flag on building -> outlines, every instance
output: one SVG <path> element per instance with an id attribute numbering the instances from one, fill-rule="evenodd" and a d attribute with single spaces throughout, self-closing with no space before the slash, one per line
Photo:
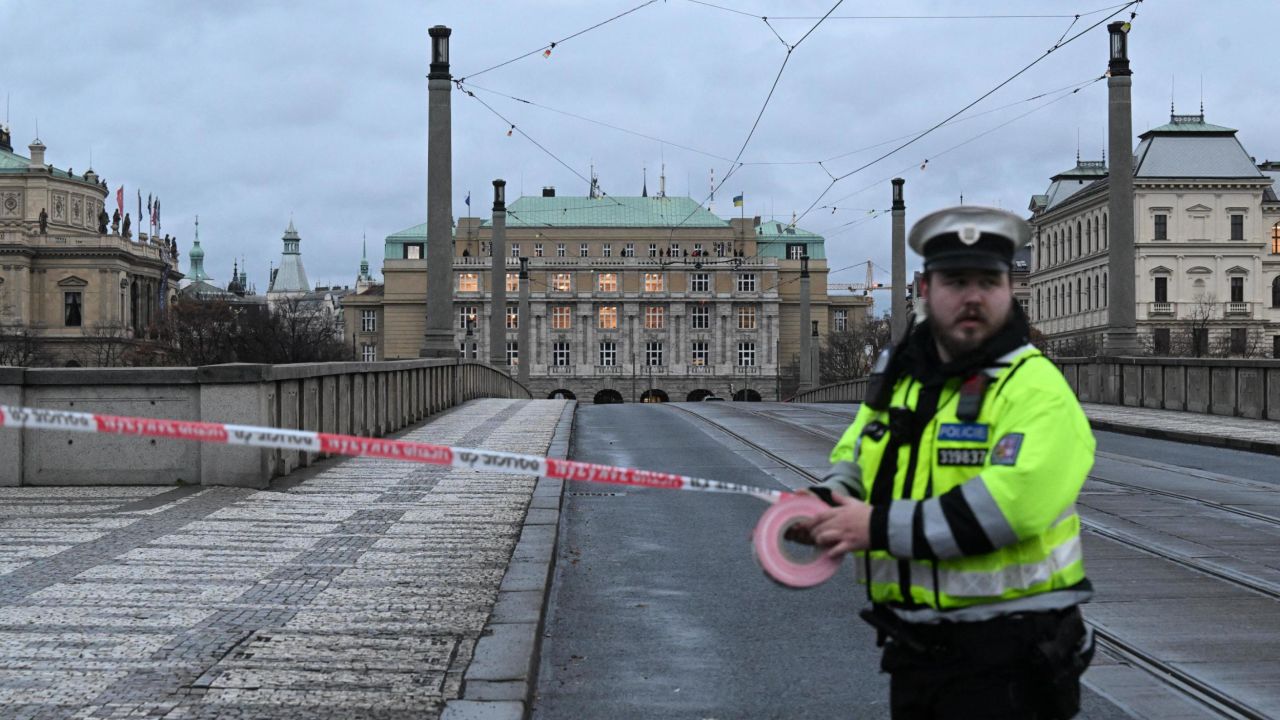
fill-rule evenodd
<path id="1" fill-rule="evenodd" d="M 470 191 L 469 193 L 469 190 L 464 201 L 469 210 L 471 204 Z"/>
<path id="2" fill-rule="evenodd" d="M 118 209 L 118 213 L 123 216 L 124 210 L 123 201 L 124 203 L 123 184 L 118 189 L 116 195 Z"/>
<path id="3" fill-rule="evenodd" d="M 740 194 L 733 197 L 733 207 L 742 207 L 744 202 L 744 194 Z"/>

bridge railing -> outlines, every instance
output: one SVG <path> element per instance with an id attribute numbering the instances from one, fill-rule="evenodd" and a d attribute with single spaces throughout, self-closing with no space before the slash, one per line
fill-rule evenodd
<path id="1" fill-rule="evenodd" d="M 0 404 L 134 416 L 230 423 L 380 437 L 469 400 L 483 397 L 530 398 L 529 390 L 502 371 L 478 362 L 437 359 L 399 361 L 319 363 L 281 365 L 235 364 L 180 368 L 79 368 L 33 369 L 0 366 Z M 315 453 L 176 441 L 162 441 L 68 432 L 1 429 L 0 434 L 0 485 L 158 485 L 193 484 L 265 487 L 271 479 L 310 465 L 321 456 Z"/>
<path id="2" fill-rule="evenodd" d="M 1085 402 L 1173 410 L 1258 419 L 1280 420 L 1280 360 L 1244 359 L 1121 357 L 1059 358 L 1053 359 L 1080 401 Z M 861 378 L 826 385 L 796 394 L 791 402 L 860 403 L 865 398 L 866 378 Z"/>

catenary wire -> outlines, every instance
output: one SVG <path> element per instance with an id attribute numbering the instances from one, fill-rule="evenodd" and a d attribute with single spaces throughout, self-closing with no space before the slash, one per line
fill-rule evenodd
<path id="1" fill-rule="evenodd" d="M 633 13 L 658 1 L 659 0 L 648 0 L 640 4 L 614 16 L 543 46 L 477 72 L 461 76 L 461 80 L 478 76 L 500 68 L 536 54 L 550 50 L 567 41 L 575 38 Z"/>

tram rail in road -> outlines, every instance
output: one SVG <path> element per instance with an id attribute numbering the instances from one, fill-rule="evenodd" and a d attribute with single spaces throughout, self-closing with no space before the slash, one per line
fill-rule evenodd
<path id="1" fill-rule="evenodd" d="M 1219 717 L 1252 719 L 1273 717 L 1268 713 L 1234 697 L 1226 691 L 1187 672 L 1147 651 L 1096 622 L 1089 622 L 1095 633 L 1100 649 L 1121 662 L 1142 670 L 1153 679 Z M 1153 545 L 1094 520 L 1081 517 L 1082 527 L 1091 534 L 1243 589 L 1280 601 L 1280 587 L 1199 558 L 1187 557 Z M 1280 518 L 1190 495 L 1121 481 L 1090 476 L 1091 481 L 1142 493 L 1194 503 L 1212 510 L 1233 514 L 1280 527 Z M 716 420 L 678 405 L 669 405 L 674 409 L 693 416 L 758 452 L 773 459 L 814 484 L 821 482 L 819 477 Z M 785 425 L 834 443 L 839 439 L 838 435 L 788 417 L 789 411 L 747 408 L 741 405 L 724 403 L 715 407 Z M 852 420 L 849 416 L 795 404 L 795 410 Z M 1119 462 L 1133 462 L 1134 459 L 1108 453 L 1098 454 Z M 1259 484 L 1247 483 L 1248 487 L 1262 489 Z"/>

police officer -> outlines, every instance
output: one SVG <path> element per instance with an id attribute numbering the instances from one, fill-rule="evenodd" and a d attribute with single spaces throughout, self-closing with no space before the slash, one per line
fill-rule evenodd
<path id="1" fill-rule="evenodd" d="M 963 206 L 933 212 L 914 224 L 908 243 L 925 261 L 919 295 L 925 319 L 879 361 L 856 419 L 832 451 L 832 475 L 812 491 L 833 507 L 795 530 L 800 539 L 824 546 L 832 557 L 857 550 L 856 567 L 872 606 L 861 615 L 875 627 L 884 650 L 881 669 L 890 674 L 893 718 L 1070 718 L 1079 710 L 1079 678 L 1093 653 L 1092 634 L 1085 629 L 1077 606 L 1092 595 L 1082 562 L 1080 523 L 1074 504 L 1094 460 L 1095 440 L 1077 399 L 1053 363 L 1028 342 L 1029 324 L 1012 293 L 1010 270 L 1014 251 L 1030 242 L 1030 228 L 1019 216 L 997 209 Z"/>

